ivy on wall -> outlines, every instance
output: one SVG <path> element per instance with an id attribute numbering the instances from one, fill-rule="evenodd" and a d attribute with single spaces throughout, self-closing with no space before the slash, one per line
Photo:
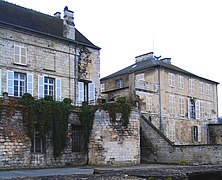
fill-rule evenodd
<path id="1" fill-rule="evenodd" d="M 35 100 L 31 95 L 27 93 L 28 94 L 24 94 L 21 100 L 21 104 L 23 105 L 22 114 L 23 112 L 23 120 L 26 126 L 27 126 L 28 132 L 29 137 L 33 140 L 33 138 L 35 127 L 38 127 L 43 144 L 45 142 L 46 142 L 47 133 L 52 132 L 52 136 L 53 152 L 54 157 L 59 157 L 62 151 L 65 147 L 66 145 L 68 125 L 68 119 L 70 111 L 72 107 L 71 102 L 66 99 L 62 102 L 53 101 L 52 97 L 48 96 L 43 99 Z"/>
<path id="2" fill-rule="evenodd" d="M 20 100 L 16 99 L 10 99 L 7 104 L 6 113 L 11 116 L 17 107 L 22 110 L 23 120 L 24 125 L 27 127 L 28 135 L 33 142 L 34 137 L 34 133 L 36 126 L 38 129 L 43 143 L 43 147 L 46 141 L 46 137 L 50 134 L 50 138 L 52 138 L 53 154 L 55 158 L 60 156 L 62 152 L 66 145 L 67 137 L 68 123 L 68 119 L 70 112 L 74 107 L 71 104 L 71 100 L 67 98 L 60 102 L 54 101 L 52 97 L 47 96 L 43 99 L 37 99 L 37 100 L 27 93 L 25 93 Z M 116 113 L 122 113 L 121 121 L 123 126 L 127 127 L 131 110 L 131 106 L 125 97 L 119 97 L 116 102 L 110 103 L 100 104 L 97 106 L 92 106 L 85 103 L 79 108 L 79 118 L 83 128 L 84 146 L 84 150 L 87 151 L 87 146 L 89 141 L 89 137 L 92 129 L 95 111 L 99 108 L 108 112 L 112 123 L 116 123 Z M 2 114 L 4 100 L 0 98 L 0 113 Z"/>

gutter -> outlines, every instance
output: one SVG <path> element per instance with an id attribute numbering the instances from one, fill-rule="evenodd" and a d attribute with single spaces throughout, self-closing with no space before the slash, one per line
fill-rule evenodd
<path id="1" fill-rule="evenodd" d="M 161 84 L 160 79 L 161 81 L 160 74 L 160 67 L 159 65 L 158 72 L 158 77 L 159 91 L 159 102 L 160 110 L 159 114 L 160 112 L 159 122 L 160 126 L 159 124 L 159 129 L 163 134 L 162 120 L 162 105 L 161 90 Z"/>

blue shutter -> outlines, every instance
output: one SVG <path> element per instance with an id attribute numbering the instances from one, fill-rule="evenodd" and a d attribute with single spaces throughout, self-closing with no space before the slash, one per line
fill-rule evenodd
<path id="1" fill-rule="evenodd" d="M 44 76 L 40 75 L 38 77 L 38 99 L 43 98 L 44 98 Z"/>
<path id="2" fill-rule="evenodd" d="M 188 106 L 188 119 L 192 119 L 190 117 L 190 112 L 191 110 L 190 105 L 191 107 L 190 102 L 190 98 L 188 98 L 187 106 L 188 104 L 187 108 Z"/>
<path id="3" fill-rule="evenodd" d="M 33 97 L 33 74 L 27 74 L 27 93 L 31 94 Z"/>
<path id="4" fill-rule="evenodd" d="M 56 101 L 61 101 L 61 79 L 57 79 L 56 77 L 56 93 L 55 91 L 56 97 Z"/>
<path id="5" fill-rule="evenodd" d="M 89 83 L 88 86 L 88 100 L 89 104 L 93 104 L 94 106 L 95 102 L 95 84 L 93 83 Z"/>
<path id="6" fill-rule="evenodd" d="M 14 96 L 14 71 L 7 70 L 7 91 L 9 96 Z"/>
<path id="7" fill-rule="evenodd" d="M 77 105 L 81 105 L 81 104 L 84 100 L 84 83 L 82 82 L 78 82 L 78 98 Z"/>
<path id="8" fill-rule="evenodd" d="M 0 69 L 0 96 L 2 96 L 2 69 Z"/>

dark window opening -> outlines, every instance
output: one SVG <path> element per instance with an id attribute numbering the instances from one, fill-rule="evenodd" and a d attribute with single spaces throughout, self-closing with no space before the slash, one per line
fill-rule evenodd
<path id="1" fill-rule="evenodd" d="M 83 139 L 82 126 L 72 125 L 72 152 L 81 152 L 83 149 Z"/>

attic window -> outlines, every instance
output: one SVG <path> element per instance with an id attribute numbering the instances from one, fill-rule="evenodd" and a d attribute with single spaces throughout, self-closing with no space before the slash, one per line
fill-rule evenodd
<path id="1" fill-rule="evenodd" d="M 131 67 L 134 68 L 138 65 L 136 64 Z"/>

